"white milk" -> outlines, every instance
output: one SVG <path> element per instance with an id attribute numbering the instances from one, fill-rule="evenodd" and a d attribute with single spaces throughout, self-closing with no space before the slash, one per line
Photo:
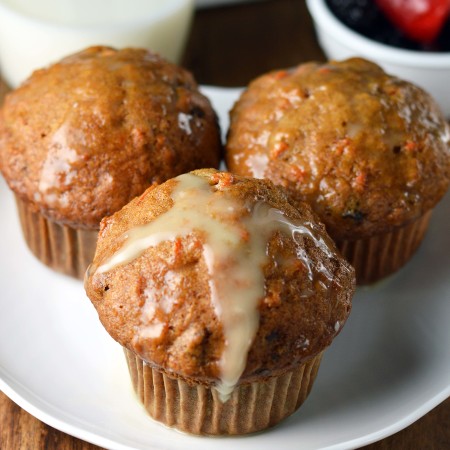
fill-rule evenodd
<path id="1" fill-rule="evenodd" d="M 132 46 L 149 48 L 175 62 L 179 61 L 186 39 L 193 11 L 193 0 L 0 0 L 0 69 L 4 78 L 10 86 L 16 87 L 36 69 L 47 65 L 91 45 L 108 45 L 116 47 Z"/>

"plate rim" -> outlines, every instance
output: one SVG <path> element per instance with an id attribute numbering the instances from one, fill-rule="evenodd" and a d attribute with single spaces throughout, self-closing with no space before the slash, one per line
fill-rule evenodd
<path id="1" fill-rule="evenodd" d="M 15 403 L 33 416 L 50 426 L 77 438 L 96 445 L 116 450 L 132 450 L 140 447 L 132 447 L 84 428 L 77 422 L 77 418 L 70 414 L 64 415 L 62 420 L 57 414 L 58 408 L 51 405 L 10 376 L 4 367 L 0 363 L 0 390 Z M 325 450 L 350 449 L 378 441 L 394 434 L 409 426 L 447 399 L 450 395 L 450 381 L 447 386 L 407 414 L 401 417 L 393 423 L 363 436 L 350 439 L 324 447 L 317 447 L 317 449 Z M 205 94 L 209 96 L 214 104 L 214 96 L 221 97 L 236 97 L 243 89 L 239 87 L 230 88 L 206 85 L 199 86 Z M 164 450 L 165 447 L 157 446 L 153 444 L 146 444 L 146 448 L 152 450 Z"/>

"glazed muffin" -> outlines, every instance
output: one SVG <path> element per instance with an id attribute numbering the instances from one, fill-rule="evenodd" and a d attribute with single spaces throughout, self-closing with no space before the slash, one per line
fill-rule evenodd
<path id="1" fill-rule="evenodd" d="M 346 258 L 355 266 L 358 283 L 372 283 L 396 271 L 410 258 L 422 240 L 433 208 L 446 192 L 450 178 L 449 126 L 429 95 L 416 86 L 387 74 L 378 66 L 368 61 L 356 58 L 340 62 L 329 62 L 324 64 L 308 63 L 289 70 L 269 73 L 253 81 L 232 109 L 230 130 L 226 150 L 227 165 L 231 172 L 245 176 L 265 177 L 287 188 L 295 198 L 309 202 Z"/>
<path id="2" fill-rule="evenodd" d="M 101 321 L 110 335 L 124 347 L 134 388 L 149 414 L 157 420 L 186 432 L 197 434 L 245 434 L 270 427 L 295 411 L 303 402 L 311 389 L 323 352 L 342 328 L 350 311 L 355 282 L 353 269 L 341 256 L 308 205 L 299 202 L 294 209 L 287 199 L 285 190 L 267 181 L 240 177 L 210 169 L 185 174 L 148 190 L 117 213 L 102 221 L 94 262 L 86 274 L 85 288 L 99 315 Z"/>
<path id="3" fill-rule="evenodd" d="M 37 71 L 20 87 L 7 96 L 0 114 L 0 170 L 16 196 L 23 230 L 29 247 L 40 260 L 56 270 L 82 278 L 93 257 L 100 219 L 115 212 L 150 186 L 195 168 L 218 167 L 221 149 L 217 119 L 209 101 L 200 92 L 191 74 L 147 50 L 130 48 L 120 50 L 104 47 L 93 47 L 68 57 L 46 69 Z"/>

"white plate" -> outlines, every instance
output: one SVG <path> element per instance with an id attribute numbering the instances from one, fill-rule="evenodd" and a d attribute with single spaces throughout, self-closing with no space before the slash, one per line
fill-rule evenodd
<path id="1" fill-rule="evenodd" d="M 26 248 L 20 233 L 12 196 L 2 180 L 0 184 L 1 213 L 0 230 L 0 388 L 19 405 L 46 423 L 80 438 L 110 449 L 180 449 L 217 450 L 238 448 L 243 450 L 304 449 L 344 449 L 358 447 L 389 435 L 407 426 L 430 410 L 450 395 L 450 276 L 450 195 L 441 203 L 433 216 L 431 226 L 423 245 L 413 259 L 398 275 L 370 290 L 359 290 L 354 299 L 354 308 L 347 325 L 326 353 L 313 391 L 303 407 L 279 426 L 266 432 L 246 437 L 228 438 L 201 438 L 184 435 L 154 422 L 146 415 L 133 394 L 121 349 L 105 332 L 83 290 L 82 283 L 54 273 L 36 261 Z M 226 129 L 226 113 L 239 91 L 211 88 L 204 88 L 212 99 Z"/>

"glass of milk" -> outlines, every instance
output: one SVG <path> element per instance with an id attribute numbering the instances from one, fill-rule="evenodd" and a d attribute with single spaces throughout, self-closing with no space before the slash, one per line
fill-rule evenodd
<path id="1" fill-rule="evenodd" d="M 92 45 L 107 45 L 119 48 L 124 47 L 139 47 L 148 48 L 160 54 L 173 62 L 179 62 L 185 44 L 193 13 L 194 0 L 0 0 L 0 70 L 5 81 L 12 87 L 16 87 L 30 75 L 32 71 L 57 61 L 63 57 Z"/>

